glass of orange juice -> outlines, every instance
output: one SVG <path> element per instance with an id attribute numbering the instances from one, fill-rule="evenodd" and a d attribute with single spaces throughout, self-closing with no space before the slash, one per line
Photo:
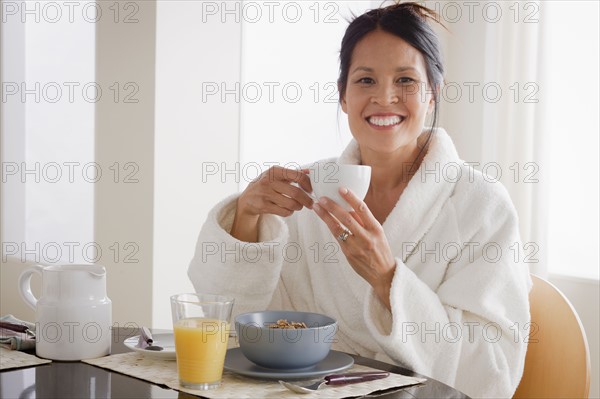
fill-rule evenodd
<path id="1" fill-rule="evenodd" d="M 229 297 L 209 294 L 179 294 L 171 297 L 171 303 L 178 373 L 181 386 L 192 389 L 205 390 L 217 388 L 221 382 L 230 329 L 230 320 L 234 299 Z"/>

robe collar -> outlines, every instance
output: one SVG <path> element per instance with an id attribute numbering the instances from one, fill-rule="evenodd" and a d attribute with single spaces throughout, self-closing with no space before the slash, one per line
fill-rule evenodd
<path id="1" fill-rule="evenodd" d="M 456 149 L 450 137 L 444 129 L 436 128 L 430 141 L 428 150 L 419 168 L 409 182 L 392 211 L 382 225 L 393 254 L 399 257 L 405 262 L 414 246 L 409 244 L 418 244 L 439 215 L 445 203 L 451 196 L 462 169 L 463 163 L 458 156 Z M 359 145 L 353 138 L 336 162 L 343 164 L 361 164 Z"/>

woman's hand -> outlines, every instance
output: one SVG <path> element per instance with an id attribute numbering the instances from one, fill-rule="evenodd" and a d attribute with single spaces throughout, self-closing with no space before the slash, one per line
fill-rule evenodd
<path id="1" fill-rule="evenodd" d="M 258 225 L 260 216 L 264 214 L 272 214 L 284 217 L 289 216 L 305 207 L 312 208 L 314 202 L 307 193 L 312 192 L 310 181 L 307 175 L 308 170 L 297 170 L 273 166 L 262 174 L 245 189 L 238 199 L 236 213 L 230 234 L 241 241 L 258 242 Z M 300 188 L 291 183 L 298 183 Z"/>
<path id="2" fill-rule="evenodd" d="M 371 285 L 382 303 L 391 310 L 390 297 L 390 291 L 396 263 L 381 225 L 376 219 L 363 201 L 358 198 L 349 190 L 342 188 L 340 194 L 354 210 L 348 211 L 334 201 L 323 196 L 313 208 L 317 214 L 327 225 L 332 234 L 338 239 L 341 248 L 353 269 Z M 350 234 L 344 234 L 348 230 Z"/>

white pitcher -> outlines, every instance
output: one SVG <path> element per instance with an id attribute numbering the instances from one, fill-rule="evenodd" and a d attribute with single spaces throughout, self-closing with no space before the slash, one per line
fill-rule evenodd
<path id="1" fill-rule="evenodd" d="M 100 265 L 78 265 L 71 264 L 47 266 L 36 265 L 25 270 L 19 277 L 19 291 L 25 302 L 36 311 L 36 354 L 40 357 L 56 360 L 79 360 L 104 356 L 110 354 L 111 344 L 111 330 L 112 304 L 106 293 L 106 269 Z M 32 293 L 30 283 L 33 272 L 42 275 L 42 296 L 38 299 Z"/>

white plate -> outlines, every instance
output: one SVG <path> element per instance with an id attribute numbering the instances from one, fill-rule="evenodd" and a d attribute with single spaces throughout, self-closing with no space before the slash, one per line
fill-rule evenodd
<path id="1" fill-rule="evenodd" d="M 153 345 L 164 347 L 163 351 L 154 351 L 148 350 L 138 347 L 139 336 L 130 337 L 124 341 L 124 345 L 130 349 L 149 357 L 166 360 L 176 360 L 174 337 L 173 333 L 153 333 Z"/>
<path id="2" fill-rule="evenodd" d="M 249 360 L 242 353 L 240 348 L 235 348 L 227 351 L 224 367 L 227 370 L 241 375 L 265 379 L 308 379 L 315 378 L 342 371 L 350 367 L 354 364 L 354 360 L 350 355 L 341 352 L 331 350 L 326 358 L 312 367 L 306 369 L 286 370 L 277 370 L 260 367 Z"/>

